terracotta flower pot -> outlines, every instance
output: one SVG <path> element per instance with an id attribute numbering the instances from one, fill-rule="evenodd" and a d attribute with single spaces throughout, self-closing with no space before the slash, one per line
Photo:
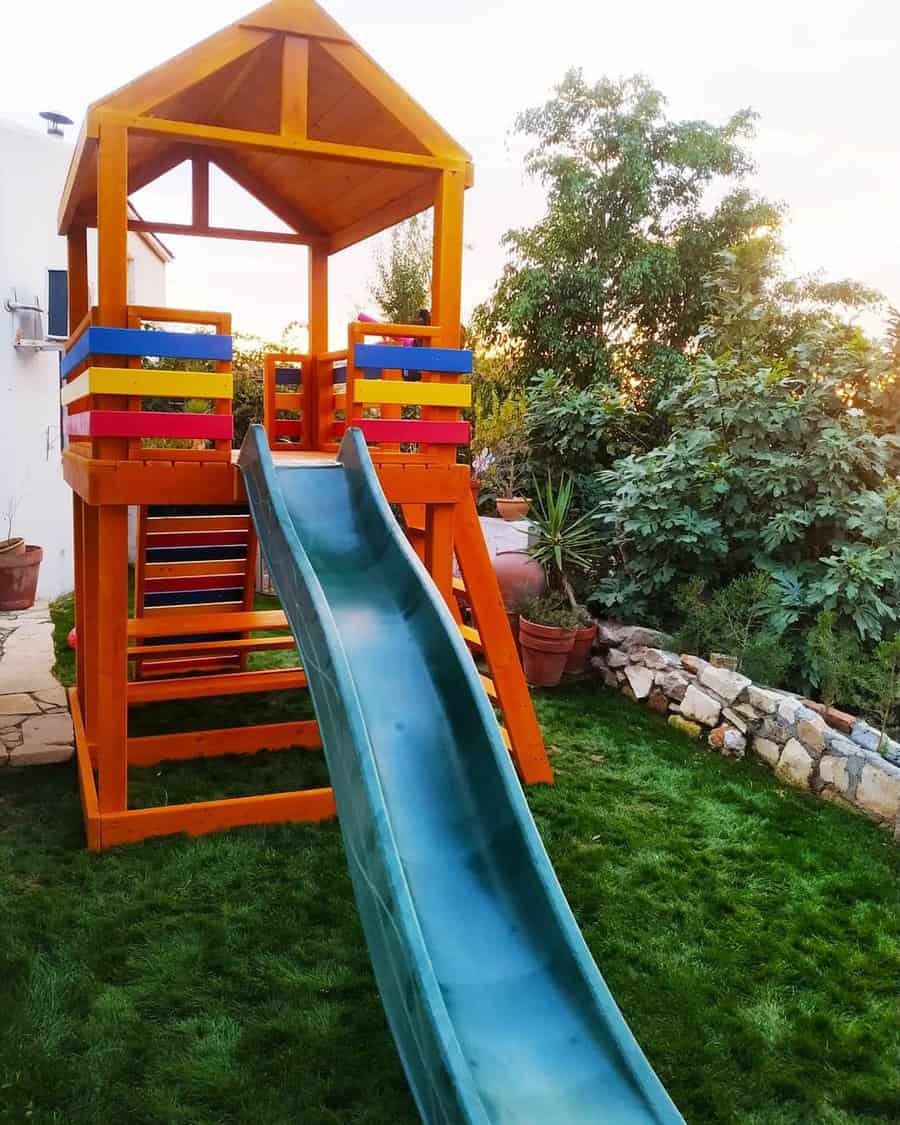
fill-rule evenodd
<path id="1" fill-rule="evenodd" d="M 497 498 L 496 504 L 499 515 L 505 520 L 510 521 L 514 521 L 524 519 L 528 512 L 530 505 L 530 501 L 522 497 L 513 497 L 509 498 Z"/>
<path id="2" fill-rule="evenodd" d="M 571 651 L 575 641 L 575 630 L 539 625 L 519 616 L 519 638 L 526 681 L 533 686 L 551 687 L 558 685 L 562 677 L 568 655 Z"/>
<path id="3" fill-rule="evenodd" d="M 0 554 L 0 610 L 21 610 L 30 608 L 35 601 L 39 569 L 43 553 L 41 547 L 28 544 L 21 553 L 16 554 L 10 553 Z"/>
<path id="4" fill-rule="evenodd" d="M 500 588 L 504 604 L 508 612 L 515 612 L 524 599 L 541 596 L 546 590 L 546 576 L 542 566 L 522 550 L 499 551 L 494 557 L 492 563 Z"/>
<path id="5" fill-rule="evenodd" d="M 25 553 L 25 540 L 21 537 L 13 537 L 0 542 L 0 555 L 20 555 Z"/>
<path id="6" fill-rule="evenodd" d="M 574 645 L 566 660 L 565 669 L 565 675 L 581 675 L 585 674 L 593 642 L 597 632 L 596 622 L 576 630 Z"/>

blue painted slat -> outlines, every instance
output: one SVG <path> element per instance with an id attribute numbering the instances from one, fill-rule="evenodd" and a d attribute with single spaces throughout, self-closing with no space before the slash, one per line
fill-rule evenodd
<path id="1" fill-rule="evenodd" d="M 471 374 L 472 370 L 472 353 L 468 350 L 423 347 L 402 349 L 391 345 L 355 345 L 354 361 L 356 368 L 385 369 L 412 368 L 416 370 L 437 373 Z"/>
<path id="2" fill-rule="evenodd" d="M 345 385 L 347 378 L 347 369 L 346 364 L 341 364 L 340 366 L 336 365 L 333 368 L 333 383 L 336 385 Z"/>
<path id="3" fill-rule="evenodd" d="M 232 337 L 227 335 L 214 335 L 102 327 L 89 327 L 62 360 L 61 371 L 64 377 L 90 355 L 143 356 L 224 361 L 232 361 Z"/>
<path id="4" fill-rule="evenodd" d="M 150 593 L 145 594 L 144 603 L 146 608 L 213 603 L 240 602 L 243 597 L 243 586 L 229 589 L 220 589 Z"/>
<path id="5" fill-rule="evenodd" d="M 276 386 L 283 386 L 300 385 L 302 382 L 302 370 L 299 368 L 282 368 L 280 367 L 275 369 L 275 378 Z"/>

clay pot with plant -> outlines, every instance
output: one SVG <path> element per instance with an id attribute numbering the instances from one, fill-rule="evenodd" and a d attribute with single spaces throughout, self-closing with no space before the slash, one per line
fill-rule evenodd
<path id="1" fill-rule="evenodd" d="M 550 687 L 557 686 L 562 678 L 568 657 L 574 645 L 578 618 L 576 612 L 557 595 L 549 594 L 541 597 L 524 599 L 519 608 L 519 639 L 523 668 L 527 682 L 533 686 Z"/>
<path id="2" fill-rule="evenodd" d="M 493 475 L 497 490 L 496 505 L 498 513 L 504 520 L 512 522 L 523 519 L 527 516 L 530 506 L 530 500 L 522 494 L 522 488 L 524 472 L 524 451 L 519 448 L 517 442 L 510 441 L 502 444 L 495 452 Z"/>
<path id="3" fill-rule="evenodd" d="M 23 538 L 13 535 L 13 523 L 19 502 L 10 499 L 6 515 L 7 537 L 0 541 L 0 610 L 7 611 L 29 609 L 35 602 L 40 563 L 42 559 L 42 548 L 32 544 L 27 544 Z"/>
<path id="4" fill-rule="evenodd" d="M 578 602 L 571 578 L 576 574 L 587 574 L 598 559 L 602 546 L 595 524 L 597 508 L 580 514 L 576 511 L 574 480 L 566 474 L 555 487 L 549 476 L 543 487 L 535 486 L 535 509 L 529 521 L 532 541 L 527 553 L 543 567 L 547 576 L 549 589 L 574 614 L 576 634 L 565 664 L 565 673 L 573 675 L 584 674 L 596 634 L 596 625 L 587 609 Z"/>

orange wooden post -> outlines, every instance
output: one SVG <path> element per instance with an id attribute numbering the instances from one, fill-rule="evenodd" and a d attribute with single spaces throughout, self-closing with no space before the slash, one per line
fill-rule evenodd
<path id="1" fill-rule="evenodd" d="M 281 121 L 281 133 L 286 136 L 307 137 L 309 74 L 309 40 L 298 36 L 285 35 L 282 50 Z"/>
<path id="2" fill-rule="evenodd" d="M 85 604 L 84 547 L 84 502 L 77 493 L 73 493 L 73 554 L 75 585 L 75 625 L 77 642 L 76 653 L 76 677 L 81 709 L 85 711 L 85 651 L 84 644 L 86 633 L 84 608 Z M 71 335 L 89 312 L 89 290 L 86 227 L 72 227 L 67 236 L 68 296 L 68 331 Z"/>
<path id="3" fill-rule="evenodd" d="M 102 606 L 92 622 L 97 634 L 96 659 L 97 694 L 96 701 L 98 710 L 94 725 L 96 731 L 99 775 L 99 805 L 101 813 L 124 810 L 127 806 L 127 671 L 128 561 L 127 510 L 124 505 L 98 508 L 98 593 L 102 598 Z"/>
<path id="4" fill-rule="evenodd" d="M 97 727 L 99 710 L 98 691 L 98 620 L 101 615 L 99 549 L 97 540 L 99 508 L 83 501 L 81 518 L 83 543 L 81 597 L 82 606 L 80 614 L 83 631 L 77 634 L 77 643 L 82 661 L 83 688 L 81 694 L 84 700 L 84 722 L 89 753 L 92 763 L 96 764 L 99 733 Z"/>
<path id="5" fill-rule="evenodd" d="M 440 326 L 441 334 L 437 344 L 449 348 L 458 348 L 460 337 L 461 282 L 463 240 L 463 212 L 464 178 L 462 174 L 444 171 L 439 178 L 435 199 L 432 286 L 432 322 Z M 459 614 L 452 588 L 452 574 L 454 523 L 454 505 L 430 505 L 426 514 L 425 545 L 426 565 L 452 612 Z M 427 447 L 425 453 L 429 460 L 446 463 L 456 461 L 455 447 Z M 422 418 L 443 420 L 459 418 L 458 409 L 445 407 L 423 407 Z M 454 381 L 456 377 L 446 375 L 445 380 Z"/>
<path id="6" fill-rule="evenodd" d="M 448 348 L 459 348 L 460 338 L 461 292 L 463 239 L 463 220 L 465 180 L 462 172 L 442 171 L 439 176 L 435 199 L 432 283 L 432 322 L 442 328 L 439 345 Z"/>
<path id="7" fill-rule="evenodd" d="M 84 502 L 77 493 L 73 493 L 73 553 L 75 588 L 76 673 L 76 685 L 82 712 L 85 712 L 85 642 L 86 638 L 85 609 L 84 532 Z"/>
<path id="8" fill-rule="evenodd" d="M 89 295 L 86 227 L 72 227 L 67 236 L 68 298 L 68 331 L 71 335 L 89 311 Z"/>
<path id="9" fill-rule="evenodd" d="M 100 129 L 97 167 L 98 171 L 98 252 L 99 324 L 108 327 L 127 327 L 127 246 L 128 224 L 127 193 L 128 169 L 126 128 L 118 123 L 102 122 Z M 127 459 L 128 439 L 105 438 L 93 441 L 92 457 L 110 460 Z M 123 409 L 122 396 L 101 395 L 95 398 L 96 409 Z"/>
<path id="10" fill-rule="evenodd" d="M 224 399 L 219 398 L 214 401 L 214 412 L 219 415 L 231 415 L 233 411 L 233 402 L 232 398 Z M 230 336 L 232 332 L 231 315 L 227 313 L 221 315 L 215 329 L 220 334 Z M 214 447 L 222 457 L 229 458 L 232 445 L 232 441 L 227 438 L 213 442 Z M 213 366 L 216 373 L 232 373 L 234 364 L 230 361 L 216 361 Z"/>
<path id="11" fill-rule="evenodd" d="M 328 253 L 323 245 L 311 245 L 308 254 L 308 295 L 309 351 L 312 358 L 303 371 L 304 418 L 303 423 L 303 447 L 307 449 L 319 449 L 332 441 L 333 403 L 331 380 L 332 364 L 320 364 L 319 357 L 328 351 L 329 322 Z"/>
<path id="12" fill-rule="evenodd" d="M 522 671 L 497 581 L 491 563 L 472 496 L 468 492 L 457 506 L 454 528 L 456 554 L 476 623 L 511 743 L 512 754 L 523 783 L 552 783 L 553 776 L 529 692 Z"/>
<path id="13" fill-rule="evenodd" d="M 264 363 L 263 384 L 263 422 L 267 437 L 269 448 L 273 449 L 276 445 L 275 424 L 276 412 L 275 408 L 276 372 L 275 355 L 271 353 L 266 353 L 263 358 Z"/>
<path id="14" fill-rule="evenodd" d="M 94 662 L 87 674 L 94 684 L 93 699 L 88 695 L 88 743 L 95 741 L 99 772 L 99 805 L 101 813 L 124 810 L 127 805 L 127 677 L 126 636 L 128 609 L 127 570 L 127 506 L 119 505 L 97 508 L 92 521 L 91 551 L 84 559 L 93 593 L 88 602 L 88 627 L 95 635 L 87 656 Z M 101 122 L 98 155 L 98 254 L 99 324 L 110 327 L 127 327 L 128 140 L 126 127 L 116 122 Z M 127 440 L 117 438 L 94 441 L 93 456 L 110 460 L 126 460 L 128 453 Z M 120 407 L 122 396 L 98 396 L 97 404 L 100 409 Z"/>

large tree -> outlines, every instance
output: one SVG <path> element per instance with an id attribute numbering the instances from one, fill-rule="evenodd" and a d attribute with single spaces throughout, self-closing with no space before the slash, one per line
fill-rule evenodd
<path id="1" fill-rule="evenodd" d="M 547 212 L 535 226 L 508 232 L 504 239 L 511 255 L 490 299 L 476 311 L 475 328 L 486 343 L 507 348 L 521 383 L 543 368 L 581 387 L 601 381 L 624 386 L 638 378 L 645 387 L 681 365 L 683 349 L 697 334 L 708 310 L 703 279 L 709 275 L 719 252 L 780 221 L 779 208 L 747 191 L 741 181 L 753 165 L 742 144 L 753 135 L 754 114 L 744 109 L 719 126 L 702 121 L 672 121 L 667 117 L 665 98 L 642 77 L 588 83 L 580 71 L 571 70 L 545 105 L 526 111 L 517 119 L 516 129 L 536 142 L 526 158 L 526 170 L 547 186 Z M 708 205 L 711 187 L 719 194 L 718 204 Z"/>

